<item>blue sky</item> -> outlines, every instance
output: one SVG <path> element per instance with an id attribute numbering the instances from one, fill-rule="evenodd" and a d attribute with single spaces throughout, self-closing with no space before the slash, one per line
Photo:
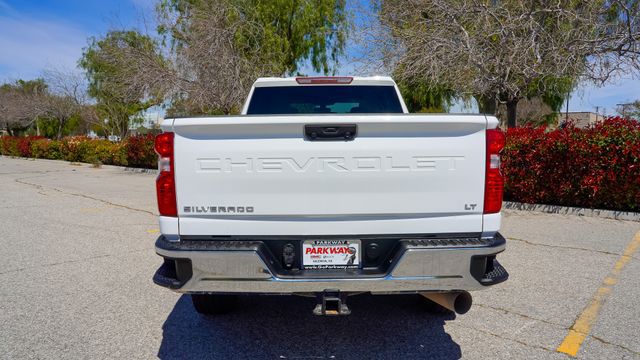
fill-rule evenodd
<path id="1" fill-rule="evenodd" d="M 123 26 L 143 28 L 145 23 L 143 13 L 152 18 L 153 0 L 0 0 L 0 63 L 0 80 L 37 77 L 46 68 L 74 68 L 82 53 L 82 48 L 87 45 L 89 37 L 106 33 L 109 29 Z"/>
<path id="2" fill-rule="evenodd" d="M 111 28 L 133 27 L 153 31 L 153 8 L 156 0 L 0 0 L 0 69 L 0 81 L 14 80 L 20 78 L 27 79 L 39 76 L 44 68 L 74 68 L 89 37 L 104 34 Z M 594 111 L 596 106 L 603 108 L 610 114 L 614 112 L 616 104 L 640 99 L 640 79 L 622 78 L 604 87 L 584 85 L 572 95 L 569 105 L 570 111 Z M 452 111 L 474 111 L 457 106 Z M 352 68 L 349 64 L 344 64 L 345 70 Z"/>

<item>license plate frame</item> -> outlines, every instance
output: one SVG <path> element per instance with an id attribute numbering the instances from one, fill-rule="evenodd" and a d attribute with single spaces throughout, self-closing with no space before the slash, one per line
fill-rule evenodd
<path id="1" fill-rule="evenodd" d="M 306 240 L 302 242 L 302 269 L 322 270 L 347 269 L 356 269 L 361 268 L 362 250 L 362 245 L 361 240 L 357 239 L 324 240 L 319 239 L 314 240 Z"/>

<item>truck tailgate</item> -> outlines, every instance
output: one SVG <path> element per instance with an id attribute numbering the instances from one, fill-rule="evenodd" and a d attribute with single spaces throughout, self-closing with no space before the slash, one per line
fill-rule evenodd
<path id="1" fill-rule="evenodd" d="M 400 115 L 241 116 L 175 119 L 165 130 L 175 132 L 174 143 L 179 229 L 181 235 L 313 235 L 439 233 L 481 233 L 484 189 L 486 117 L 481 115 Z M 351 141 L 311 141 L 303 136 L 306 124 L 356 124 L 357 136 Z"/>

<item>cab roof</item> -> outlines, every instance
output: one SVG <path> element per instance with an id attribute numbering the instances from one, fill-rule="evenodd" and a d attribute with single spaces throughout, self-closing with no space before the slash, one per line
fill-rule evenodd
<path id="1" fill-rule="evenodd" d="M 385 76 L 357 77 L 358 76 L 312 76 L 308 77 L 269 77 L 259 78 L 254 82 L 254 87 L 268 87 L 291 86 L 301 86 L 334 85 L 388 85 L 392 86 L 396 84 L 391 77 Z"/>

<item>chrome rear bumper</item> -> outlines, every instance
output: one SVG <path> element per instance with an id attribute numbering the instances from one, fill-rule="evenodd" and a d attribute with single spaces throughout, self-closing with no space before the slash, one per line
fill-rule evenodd
<path id="1" fill-rule="evenodd" d="M 312 293 L 328 290 L 346 292 L 396 293 L 461 290 L 478 290 L 506 280 L 509 275 L 495 259 L 495 255 L 505 249 L 505 240 L 499 233 L 492 239 L 467 238 L 421 239 L 399 240 L 399 249 L 391 259 L 386 272 L 379 274 L 364 274 L 349 270 L 331 273 L 318 271 L 304 276 L 292 276 L 279 273 L 261 241 L 191 241 L 169 242 L 161 236 L 156 243 L 156 252 L 166 260 L 154 277 L 154 282 L 182 293 L 262 293 L 277 294 Z"/>

